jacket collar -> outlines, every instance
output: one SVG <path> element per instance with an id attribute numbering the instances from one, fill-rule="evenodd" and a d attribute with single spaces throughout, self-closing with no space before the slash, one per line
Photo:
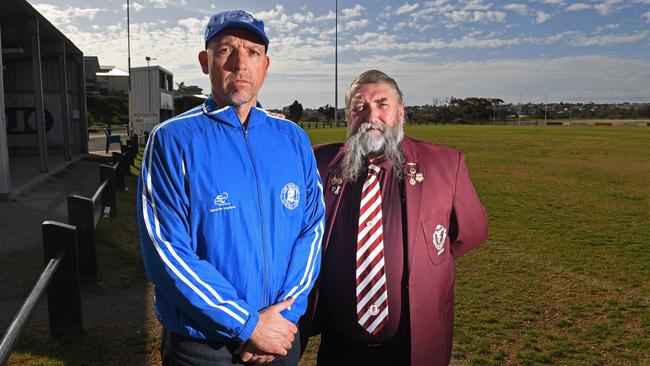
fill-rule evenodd
<path id="1" fill-rule="evenodd" d="M 231 106 L 220 107 L 210 95 L 202 105 L 202 111 L 207 116 L 234 127 L 242 127 L 241 123 L 235 109 Z M 261 123 L 266 119 L 267 113 L 261 107 L 260 103 L 258 101 L 257 106 L 251 109 L 247 127 L 248 129 Z"/>

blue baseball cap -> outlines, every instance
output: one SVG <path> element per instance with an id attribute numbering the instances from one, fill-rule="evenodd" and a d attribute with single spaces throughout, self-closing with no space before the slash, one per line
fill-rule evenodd
<path id="1" fill-rule="evenodd" d="M 239 28 L 251 31 L 261 38 L 265 45 L 265 49 L 268 50 L 269 40 L 264 30 L 264 24 L 262 20 L 256 19 L 249 13 L 243 10 L 230 10 L 217 13 L 210 18 L 205 30 L 205 41 L 206 47 L 208 41 L 218 33 L 227 28 Z"/>

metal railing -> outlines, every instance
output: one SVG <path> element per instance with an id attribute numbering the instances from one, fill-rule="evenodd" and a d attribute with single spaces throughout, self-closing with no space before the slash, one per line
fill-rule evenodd
<path id="1" fill-rule="evenodd" d="M 43 240 L 45 259 L 45 267 L 34 287 L 16 315 L 12 321 L 0 344 L 0 365 L 5 365 L 8 360 L 16 341 L 22 332 L 43 294 L 47 291 L 48 310 L 50 331 L 56 337 L 71 331 L 81 331 L 82 326 L 80 290 L 78 272 L 77 243 L 77 232 L 74 226 L 53 221 L 45 221 L 42 225 Z"/>

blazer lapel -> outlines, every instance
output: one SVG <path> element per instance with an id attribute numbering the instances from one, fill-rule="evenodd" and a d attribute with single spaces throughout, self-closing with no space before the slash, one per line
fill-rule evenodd
<path id="1" fill-rule="evenodd" d="M 344 183 L 338 185 L 338 191 L 336 191 L 336 185 L 332 184 L 334 178 L 341 178 L 340 169 L 340 164 L 344 154 L 344 150 L 342 146 L 339 151 L 328 165 L 326 179 L 324 183 L 324 198 L 326 210 L 326 226 L 323 244 L 322 252 L 325 253 L 329 243 L 334 222 L 346 184 Z"/>
<path id="2" fill-rule="evenodd" d="M 404 165 L 403 169 L 406 212 L 407 230 L 407 235 L 408 275 L 410 274 L 415 251 L 416 240 L 420 222 L 419 218 L 422 199 L 423 187 L 423 183 L 416 180 L 418 172 L 423 177 L 427 177 L 423 167 L 419 163 L 421 155 L 410 138 L 404 137 L 401 144 L 404 161 Z"/>

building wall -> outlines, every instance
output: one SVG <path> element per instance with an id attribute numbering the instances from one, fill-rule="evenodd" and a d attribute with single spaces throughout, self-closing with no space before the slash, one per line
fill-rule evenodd
<path id="1" fill-rule="evenodd" d="M 33 89 L 32 67 L 30 61 L 8 63 L 4 81 L 5 85 L 5 109 L 7 140 L 7 144 L 11 153 L 18 155 L 26 155 L 38 153 L 35 101 Z M 61 98 L 59 83 L 59 69 L 58 60 L 49 59 L 42 62 L 42 74 L 46 137 L 48 151 L 59 152 L 63 150 L 63 128 Z M 73 152 L 81 152 L 81 140 L 84 136 L 81 125 L 81 117 L 78 87 L 79 65 L 68 59 L 67 65 L 68 98 L 70 118 L 70 144 Z"/>
<path id="2" fill-rule="evenodd" d="M 21 154 L 30 154 L 38 151 L 34 94 L 5 93 L 5 105 L 6 127 L 9 149 L 12 153 Z M 45 126 L 48 151 L 60 152 L 63 148 L 63 126 L 61 106 L 61 97 L 59 93 L 44 93 Z M 79 99 L 77 95 L 68 94 L 69 104 L 71 108 L 70 129 L 70 140 L 72 152 L 80 152 L 82 134 L 80 133 L 81 125 L 79 106 Z"/>
<path id="3" fill-rule="evenodd" d="M 115 76 L 97 75 L 97 89 L 106 89 L 109 95 L 124 94 L 128 93 L 128 76 Z"/>
<path id="4" fill-rule="evenodd" d="M 146 131 L 150 132 L 155 125 L 171 117 L 173 113 L 173 98 L 172 94 L 173 84 L 173 76 L 156 66 L 131 69 L 132 95 L 132 108 L 134 120 L 134 133 L 141 135 Z"/>

